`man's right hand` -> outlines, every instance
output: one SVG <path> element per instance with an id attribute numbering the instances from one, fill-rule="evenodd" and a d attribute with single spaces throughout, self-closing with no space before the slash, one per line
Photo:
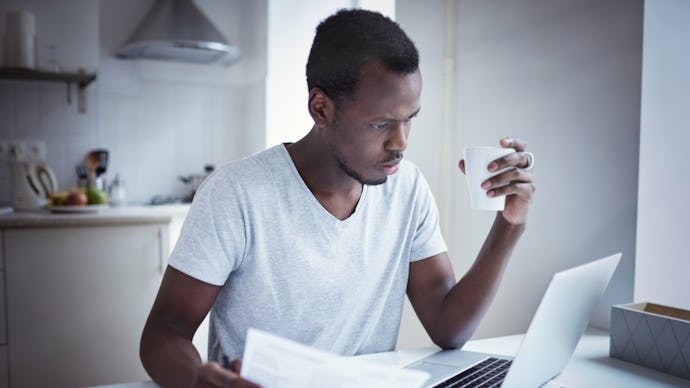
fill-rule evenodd
<path id="1" fill-rule="evenodd" d="M 193 386 L 196 388 L 207 387 L 236 387 L 259 388 L 261 386 L 244 379 L 239 375 L 241 367 L 241 359 L 237 359 L 230 363 L 230 368 L 226 369 L 217 362 L 208 362 L 202 365 L 197 369 Z"/>

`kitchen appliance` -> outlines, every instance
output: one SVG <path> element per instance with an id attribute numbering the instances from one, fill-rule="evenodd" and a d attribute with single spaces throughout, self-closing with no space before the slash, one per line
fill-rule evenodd
<path id="1" fill-rule="evenodd" d="M 57 181 L 53 172 L 44 162 L 35 162 L 17 162 L 12 165 L 12 190 L 11 205 L 17 211 L 28 211 L 40 209 L 47 204 L 49 195 L 57 190 Z"/>
<path id="2" fill-rule="evenodd" d="M 135 59 L 139 58 L 178 61 L 205 64 L 214 64 L 228 65 L 239 59 L 239 50 L 228 42 L 214 25 L 206 18 L 198 7 L 190 0 L 156 0 L 154 4 L 125 45 L 119 49 L 118 56 L 127 59 Z"/>
<path id="3" fill-rule="evenodd" d="M 185 202 L 191 202 L 197 190 L 201 184 L 215 169 L 214 165 L 208 164 L 204 166 L 204 174 L 193 174 L 186 176 L 178 176 L 179 180 L 184 183 L 190 187 L 190 191 L 188 195 L 182 200 Z"/>
<path id="4" fill-rule="evenodd" d="M 105 149 L 95 149 L 88 152 L 84 160 L 87 171 L 87 186 L 92 185 L 104 191 L 106 190 L 106 185 L 102 175 L 106 172 L 108 164 L 109 152 Z"/>

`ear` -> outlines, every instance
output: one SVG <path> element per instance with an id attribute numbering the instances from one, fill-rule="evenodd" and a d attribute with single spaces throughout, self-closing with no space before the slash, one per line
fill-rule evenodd
<path id="1" fill-rule="evenodd" d="M 326 94 L 321 88 L 314 88 L 310 90 L 308 104 L 309 112 L 317 128 L 325 128 L 330 126 L 333 121 L 335 113 L 335 106 L 333 100 L 329 97 Z"/>

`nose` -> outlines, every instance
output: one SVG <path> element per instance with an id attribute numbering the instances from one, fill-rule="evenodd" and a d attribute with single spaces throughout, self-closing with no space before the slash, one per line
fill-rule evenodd
<path id="1" fill-rule="evenodd" d="M 407 146 L 407 141 L 409 134 L 409 122 L 401 121 L 389 126 L 389 134 L 385 144 L 386 149 L 392 151 L 396 151 L 401 152 L 405 150 Z"/>

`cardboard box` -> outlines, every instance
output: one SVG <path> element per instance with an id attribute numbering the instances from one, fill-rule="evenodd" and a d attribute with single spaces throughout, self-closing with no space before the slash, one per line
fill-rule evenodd
<path id="1" fill-rule="evenodd" d="M 690 379 L 690 311 L 651 303 L 612 305 L 611 316 L 610 339 L 610 356 L 684 378 Z"/>

